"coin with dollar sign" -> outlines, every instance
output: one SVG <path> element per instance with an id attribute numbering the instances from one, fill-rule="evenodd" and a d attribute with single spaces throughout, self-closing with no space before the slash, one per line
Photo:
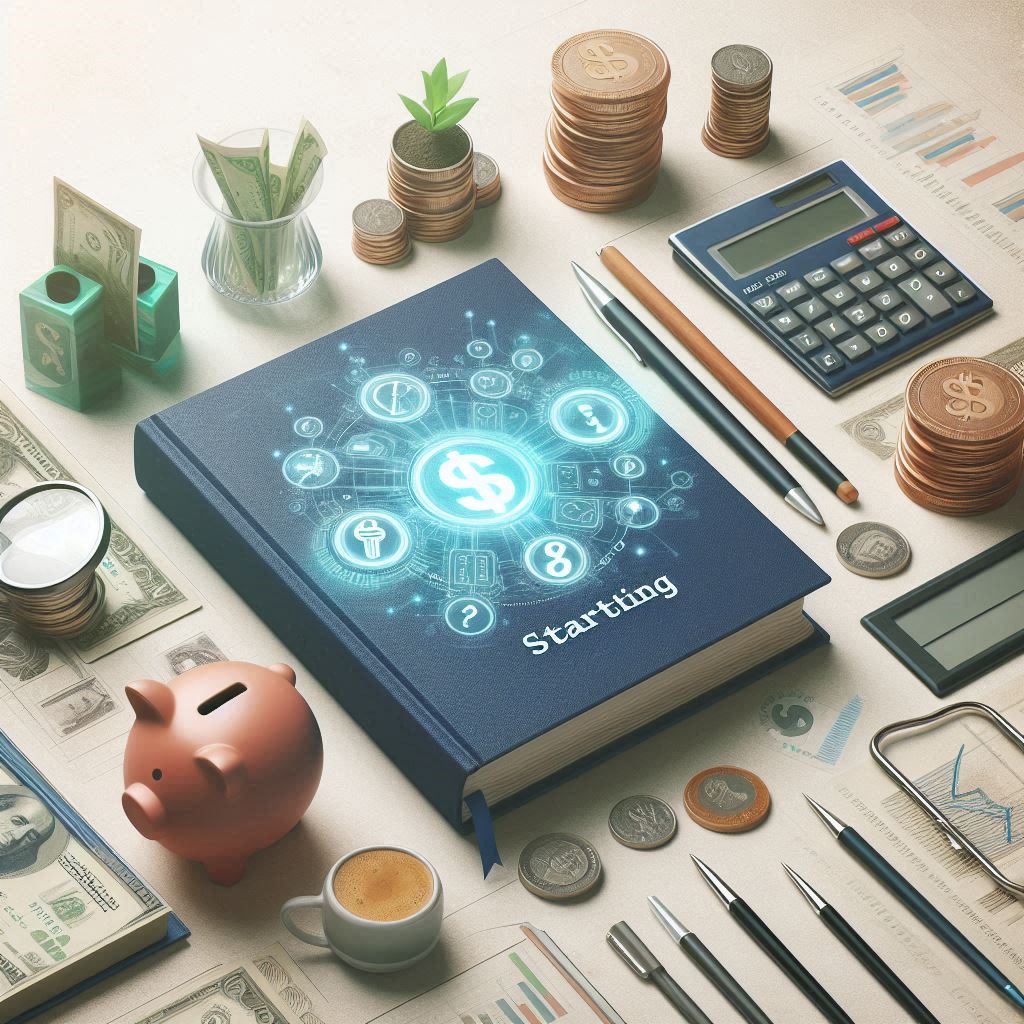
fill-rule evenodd
<path id="1" fill-rule="evenodd" d="M 677 828 L 677 819 L 671 807 L 659 798 L 643 795 L 634 795 L 619 801 L 612 809 L 609 816 L 609 828 L 614 838 L 622 844 L 634 849 L 653 849 L 664 845 L 675 835 Z"/>

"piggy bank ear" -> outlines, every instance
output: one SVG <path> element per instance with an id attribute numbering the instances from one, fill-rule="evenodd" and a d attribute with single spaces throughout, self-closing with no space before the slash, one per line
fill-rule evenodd
<path id="1" fill-rule="evenodd" d="M 269 670 L 283 676 L 291 685 L 296 686 L 296 672 L 289 666 L 282 663 L 277 663 L 269 666 Z"/>
<path id="2" fill-rule="evenodd" d="M 199 748 L 194 755 L 194 761 L 205 775 L 212 780 L 223 795 L 230 799 L 240 794 L 244 787 L 246 772 L 242 756 L 236 748 L 228 744 L 212 743 Z"/>
<path id="3" fill-rule="evenodd" d="M 126 686 L 126 694 L 138 720 L 150 721 L 165 724 L 172 718 L 174 710 L 174 695 L 170 687 L 161 682 L 146 679 Z"/>

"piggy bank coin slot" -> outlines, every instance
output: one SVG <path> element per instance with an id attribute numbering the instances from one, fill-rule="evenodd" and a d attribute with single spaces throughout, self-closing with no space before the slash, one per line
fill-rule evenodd
<path id="1" fill-rule="evenodd" d="M 140 261 L 138 271 L 138 278 L 137 293 L 139 296 L 153 286 L 156 280 L 156 275 L 154 269 L 150 266 Z"/>
<path id="2" fill-rule="evenodd" d="M 46 294 L 51 301 L 64 304 L 74 302 L 80 295 L 80 282 L 74 275 L 65 271 L 55 271 L 46 277 Z"/>
<path id="3" fill-rule="evenodd" d="M 204 716 L 209 714 L 246 692 L 247 687 L 242 682 L 236 682 L 199 704 L 197 708 L 198 713 Z"/>

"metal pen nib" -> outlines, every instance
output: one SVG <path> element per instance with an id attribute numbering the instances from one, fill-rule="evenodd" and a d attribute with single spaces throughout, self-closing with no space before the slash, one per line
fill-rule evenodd
<path id="1" fill-rule="evenodd" d="M 839 834 L 848 826 L 832 814 L 820 804 L 806 794 L 803 795 L 812 808 L 829 830 L 834 837 L 838 838 Z"/>
<path id="2" fill-rule="evenodd" d="M 818 509 L 802 487 L 795 487 L 786 493 L 784 500 L 807 518 L 818 525 L 824 526 L 825 522 Z"/>
<path id="3" fill-rule="evenodd" d="M 691 853 L 690 857 L 709 885 L 718 896 L 726 907 L 739 898 L 713 870 L 696 856 Z"/>
<path id="4" fill-rule="evenodd" d="M 675 942 L 679 943 L 685 935 L 690 934 L 690 930 L 685 927 L 667 908 L 659 898 L 649 895 L 648 901 L 654 914 Z"/>
<path id="5" fill-rule="evenodd" d="M 574 261 L 570 261 L 572 268 L 587 301 L 605 324 L 628 349 L 641 366 L 646 366 L 645 361 L 629 339 L 620 331 L 604 312 L 604 308 L 615 301 L 615 297 L 595 278 Z"/>
<path id="6" fill-rule="evenodd" d="M 783 863 L 783 867 L 791 879 L 807 900 L 812 909 L 815 913 L 820 915 L 822 909 L 827 905 L 823 899 L 806 881 L 787 865 Z"/>

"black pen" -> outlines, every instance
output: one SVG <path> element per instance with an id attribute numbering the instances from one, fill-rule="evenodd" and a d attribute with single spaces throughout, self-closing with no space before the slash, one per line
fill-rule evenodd
<path id="1" fill-rule="evenodd" d="M 657 897 L 649 896 L 648 900 L 655 915 L 682 950 L 717 988 L 749 1024 L 772 1024 L 771 1020 L 721 963 L 693 932 L 684 927 L 680 922 Z"/>
<path id="2" fill-rule="evenodd" d="M 835 838 L 879 881 L 912 912 L 916 919 L 926 926 L 969 966 L 1019 1009 L 1024 1009 L 1024 993 L 957 929 L 908 881 L 858 833 L 804 793 L 810 805 Z"/>
<path id="3" fill-rule="evenodd" d="M 793 882 L 801 892 L 816 915 L 842 943 L 918 1024 L 941 1024 L 937 1019 L 854 928 L 803 879 L 787 865 L 782 865 Z"/>
<path id="4" fill-rule="evenodd" d="M 652 370 L 728 443 L 735 452 L 798 512 L 819 525 L 825 524 L 815 505 L 797 481 L 785 468 L 729 410 L 621 301 L 616 298 L 596 279 L 573 261 L 572 266 L 585 296 L 598 315 L 619 339 L 624 343 L 641 365 Z"/>
<path id="5" fill-rule="evenodd" d="M 606 936 L 608 942 L 620 957 L 642 980 L 653 982 L 685 1020 L 692 1024 L 714 1024 L 666 970 L 625 921 L 612 926 Z"/>
<path id="6" fill-rule="evenodd" d="M 731 890 L 717 874 L 698 858 L 691 854 L 691 858 L 714 892 L 718 895 L 730 914 L 828 1020 L 832 1024 L 853 1024 L 852 1020 L 830 995 L 761 919 L 736 893 Z"/>

